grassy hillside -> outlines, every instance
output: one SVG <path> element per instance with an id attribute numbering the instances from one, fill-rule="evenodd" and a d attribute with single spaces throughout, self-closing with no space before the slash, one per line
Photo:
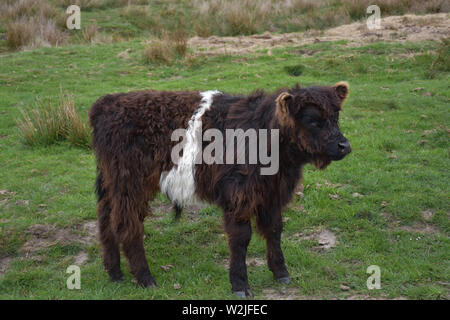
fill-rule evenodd
<path id="1" fill-rule="evenodd" d="M 343 42 L 324 42 L 301 47 L 290 47 L 238 56 L 225 55 L 206 57 L 193 54 L 184 59 L 176 59 L 168 66 L 149 63 L 141 57 L 145 46 L 138 39 L 126 42 L 92 45 L 74 45 L 3 54 L 0 58 L 0 259 L 0 298 L 70 299 L 197 299 L 232 299 L 226 266 L 228 251 L 222 228 L 221 212 L 215 207 L 206 207 L 197 212 L 186 212 L 179 223 L 174 222 L 165 198 L 160 197 L 152 203 L 153 213 L 145 222 L 145 246 L 151 270 L 160 285 L 157 289 L 147 290 L 136 287 L 124 260 L 125 282 L 118 284 L 110 283 L 101 263 L 100 248 L 92 228 L 96 215 L 93 187 L 95 176 L 95 160 L 90 150 L 62 141 L 52 145 L 31 147 L 25 144 L 15 121 L 21 118 L 20 110 L 34 109 L 37 96 L 42 103 L 57 102 L 61 90 L 75 96 L 77 109 L 85 121 L 89 106 L 100 96 L 109 93 L 143 89 L 216 89 L 229 92 L 248 93 L 257 88 L 270 90 L 299 83 L 303 85 L 319 84 L 330 85 L 343 79 L 350 83 L 351 93 L 341 117 L 341 129 L 352 143 L 353 153 L 344 160 L 333 164 L 326 171 L 318 171 L 307 165 L 305 172 L 303 197 L 298 195 L 284 212 L 285 228 L 282 245 L 293 282 L 285 288 L 275 283 L 264 261 L 265 251 L 264 241 L 255 234 L 249 248 L 249 281 L 257 298 L 365 298 L 374 297 L 397 298 L 448 299 L 449 261 L 449 129 L 449 43 L 376 43 L 355 47 Z M 81 265 L 81 290 L 68 290 L 66 268 L 73 263 Z M 368 290 L 366 268 L 377 264 L 381 269 L 381 290 Z M 337 237 L 324 244 L 319 238 L 324 233 Z M 117 57 L 128 48 L 129 58 Z"/>
<path id="2" fill-rule="evenodd" d="M 178 0 L 5 0 L 0 5 L 0 52 L 4 51 L 49 46 L 59 46 L 69 44 L 92 43 L 107 43 L 127 41 L 138 37 L 142 38 L 163 37 L 166 33 L 178 32 L 185 36 L 242 35 L 261 33 L 265 31 L 280 33 L 315 29 L 320 30 L 358 20 L 367 16 L 366 10 L 369 5 L 379 5 L 382 16 L 410 13 L 420 14 L 444 12 L 450 12 L 450 0 L 423 1 L 419 0 L 392 0 L 386 1 L 356 0 Z M 66 20 L 68 16 L 65 11 L 72 3 L 81 7 L 81 31 L 66 29 Z"/>

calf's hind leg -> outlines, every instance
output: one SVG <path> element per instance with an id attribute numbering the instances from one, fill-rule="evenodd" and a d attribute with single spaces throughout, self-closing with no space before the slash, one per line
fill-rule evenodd
<path id="1" fill-rule="evenodd" d="M 99 172 L 96 183 L 96 188 L 98 199 L 98 217 L 99 239 L 103 248 L 103 260 L 104 266 L 109 275 L 111 281 L 119 281 L 123 280 L 123 274 L 120 268 L 120 252 L 118 239 L 111 229 L 110 215 L 111 213 L 111 207 L 107 192 L 104 186 L 103 181 L 102 174 Z"/>
<path id="2" fill-rule="evenodd" d="M 109 275 L 110 279 L 114 282 L 123 280 L 123 274 L 120 268 L 120 252 L 118 240 L 113 232 L 111 231 L 110 226 L 108 207 L 108 204 L 99 204 L 99 210 L 98 214 L 99 228 L 100 241 L 103 247 L 103 260 L 104 266 Z"/>
<path id="3" fill-rule="evenodd" d="M 124 252 L 128 259 L 132 273 L 136 279 L 138 284 L 144 287 L 153 287 L 157 285 L 156 281 L 151 274 L 148 265 L 145 255 L 143 240 L 143 224 L 141 223 L 136 233 L 131 236 L 127 238 L 123 241 L 123 248 Z"/>
<path id="4" fill-rule="evenodd" d="M 121 170 L 122 174 L 119 181 L 115 183 L 114 197 L 112 203 L 112 225 L 122 246 L 124 252 L 129 262 L 131 272 L 134 276 L 138 284 L 144 287 L 151 287 L 156 286 L 156 281 L 151 275 L 145 255 L 144 245 L 143 241 L 144 235 L 144 230 L 143 221 L 146 215 L 148 208 L 148 198 L 152 195 L 148 192 L 143 178 L 138 174 L 132 174 L 132 170 Z M 128 172 L 130 176 L 123 175 L 123 172 Z"/>

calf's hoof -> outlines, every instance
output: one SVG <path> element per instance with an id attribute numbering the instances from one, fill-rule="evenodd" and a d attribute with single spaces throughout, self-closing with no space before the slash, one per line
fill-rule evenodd
<path id="1" fill-rule="evenodd" d="M 114 271 L 108 271 L 108 272 L 110 279 L 111 282 L 120 282 L 124 280 L 124 277 L 122 272 L 120 271 L 122 270 L 116 270 Z"/>
<path id="2" fill-rule="evenodd" d="M 290 282 L 290 277 L 288 276 L 285 277 L 277 278 L 276 281 L 282 284 L 289 284 Z"/>
<path id="3" fill-rule="evenodd" d="M 251 293 L 250 289 L 246 288 L 248 289 L 246 289 L 242 291 L 233 291 L 233 294 L 240 298 L 244 299 L 249 298 L 253 298 L 253 294 Z"/>
<path id="4" fill-rule="evenodd" d="M 155 279 L 149 274 L 148 275 L 142 276 L 137 279 L 136 280 L 137 284 L 145 288 L 152 288 L 157 287 L 157 284 Z"/>
<path id="5" fill-rule="evenodd" d="M 110 274 L 110 281 L 113 282 L 122 282 L 124 280 L 124 276 L 122 275 L 117 275 L 111 276 Z"/>

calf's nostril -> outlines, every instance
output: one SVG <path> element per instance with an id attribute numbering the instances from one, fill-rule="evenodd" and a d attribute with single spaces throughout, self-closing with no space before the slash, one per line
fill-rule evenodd
<path id="1" fill-rule="evenodd" d="M 340 148 L 342 153 L 349 153 L 351 150 L 350 143 L 347 141 L 343 142 L 338 143 L 339 148 Z"/>

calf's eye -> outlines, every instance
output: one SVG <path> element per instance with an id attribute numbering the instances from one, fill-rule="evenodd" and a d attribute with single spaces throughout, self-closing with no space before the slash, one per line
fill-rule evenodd
<path id="1" fill-rule="evenodd" d="M 310 123 L 311 126 L 315 128 L 322 128 L 323 126 L 322 122 L 318 121 L 314 121 Z"/>

